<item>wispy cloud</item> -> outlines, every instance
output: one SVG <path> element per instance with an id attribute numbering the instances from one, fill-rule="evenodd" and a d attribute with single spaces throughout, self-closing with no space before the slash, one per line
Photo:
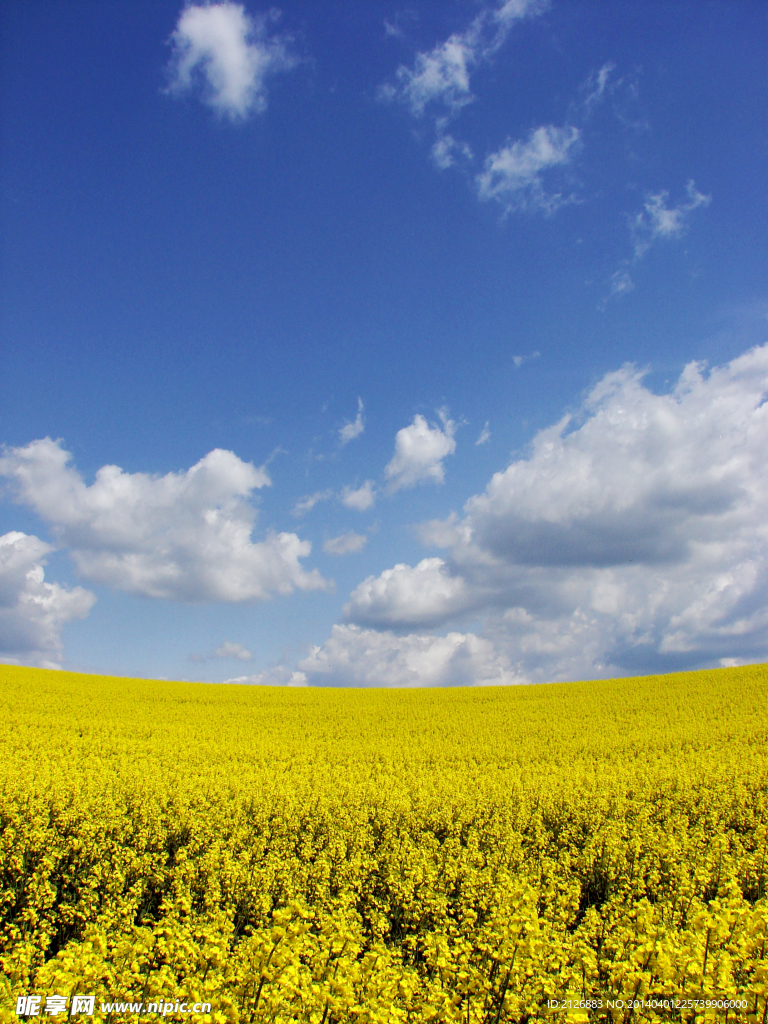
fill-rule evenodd
<path id="1" fill-rule="evenodd" d="M 433 145 L 431 153 L 434 164 L 441 170 L 445 170 L 454 165 L 459 161 L 466 163 L 472 162 L 473 156 L 471 148 L 466 142 L 457 141 L 450 133 L 445 132 L 442 126 L 438 122 L 438 137 Z"/>
<path id="2" fill-rule="evenodd" d="M 339 439 L 342 447 L 362 434 L 365 428 L 365 423 L 363 415 L 364 407 L 362 400 L 358 396 L 358 408 L 357 415 L 354 421 L 345 423 L 339 430 Z"/>
<path id="3" fill-rule="evenodd" d="M 252 660 L 252 652 L 247 648 L 240 644 L 228 641 L 224 641 L 210 655 L 190 655 L 190 661 L 197 663 L 204 663 L 216 659 L 225 660 L 234 659 L 244 661 Z"/>
<path id="4" fill-rule="evenodd" d="M 415 117 L 421 117 L 429 106 L 438 105 L 454 115 L 472 100 L 471 85 L 471 74 L 478 65 L 491 59 L 506 40 L 515 21 L 538 14 L 548 6 L 547 0 L 508 0 L 497 6 L 484 8 L 463 32 L 454 33 L 446 40 L 435 45 L 431 50 L 418 53 L 412 66 L 401 65 L 395 75 L 395 82 L 381 86 L 379 92 L 380 99 L 404 103 Z"/>
<path id="5" fill-rule="evenodd" d="M 626 268 L 622 268 L 612 273 L 610 281 L 610 293 L 611 297 L 619 297 L 632 291 L 635 287 L 634 282 L 629 272 Z"/>
<path id="6" fill-rule="evenodd" d="M 687 199 L 674 206 L 668 206 L 669 194 L 667 190 L 647 196 L 642 210 L 628 219 L 633 247 L 633 257 L 624 261 L 624 265 L 611 275 L 609 295 L 601 301 L 598 308 L 604 311 L 609 299 L 622 297 L 635 289 L 635 285 L 629 269 L 641 261 L 658 240 L 672 240 L 680 238 L 686 231 L 690 214 L 700 207 L 707 207 L 713 198 L 698 191 L 693 180 L 688 180 L 686 187 Z"/>
<path id="7" fill-rule="evenodd" d="M 540 351 L 535 351 L 524 355 L 519 354 L 512 357 L 512 362 L 516 369 L 521 367 L 525 363 L 540 357 Z"/>
<path id="8" fill-rule="evenodd" d="M 583 82 L 578 91 L 578 99 L 571 104 L 570 111 L 572 118 L 580 118 L 586 121 L 592 118 L 603 105 L 608 105 L 611 112 L 623 127 L 636 132 L 649 130 L 648 118 L 640 106 L 639 69 L 635 69 L 620 75 L 616 74 L 616 65 L 612 62 L 606 62 L 600 69 L 594 72 Z"/>
<path id="9" fill-rule="evenodd" d="M 486 158 L 483 171 L 474 179 L 480 200 L 495 200 L 502 204 L 507 212 L 514 210 L 540 210 L 550 214 L 565 201 L 561 193 L 547 193 L 544 187 L 544 176 L 547 171 L 567 164 L 579 142 L 581 132 L 575 127 L 557 127 L 550 125 L 536 128 L 525 141 L 510 142 Z"/>
<path id="10" fill-rule="evenodd" d="M 292 514 L 296 517 L 300 517 L 306 514 L 314 508 L 318 503 L 326 501 L 330 499 L 334 496 L 334 490 L 329 488 L 324 490 L 318 491 L 304 497 L 297 501 L 293 509 Z"/>
<path id="11" fill-rule="evenodd" d="M 378 93 L 381 100 L 403 104 L 415 118 L 421 119 L 428 113 L 434 120 L 435 140 L 430 148 L 433 164 L 441 171 L 457 165 L 468 166 L 474 159 L 473 150 L 467 142 L 456 138 L 447 128 L 464 107 L 474 100 L 471 84 L 472 75 L 481 65 L 489 63 L 505 42 L 515 22 L 538 15 L 548 7 L 550 0 L 508 0 L 499 4 L 484 6 L 465 30 L 453 34 L 427 51 L 418 52 L 412 66 L 400 65 L 393 80 L 380 86 Z"/>
<path id="12" fill-rule="evenodd" d="M 326 553 L 339 556 L 349 554 L 358 553 L 363 550 L 367 542 L 367 536 L 356 534 L 352 530 L 337 537 L 326 540 L 323 545 L 323 549 Z"/>
<path id="13" fill-rule="evenodd" d="M 222 659 L 234 659 L 246 661 L 252 659 L 252 654 L 250 650 L 237 643 L 225 641 L 215 649 L 213 653 L 215 658 Z"/>
<path id="14" fill-rule="evenodd" d="M 270 26 L 279 16 L 279 12 L 272 10 L 267 16 L 250 17 L 242 5 L 230 2 L 201 5 L 189 5 L 182 11 L 170 41 L 174 49 L 168 68 L 170 77 L 169 91 L 177 95 L 199 88 L 203 101 L 217 111 L 233 120 L 242 119 L 254 112 L 264 112 L 267 104 L 266 82 L 269 77 L 293 67 L 299 62 L 290 51 L 290 39 L 270 32 Z"/>
<path id="15" fill-rule="evenodd" d="M 489 421 L 486 422 L 480 434 L 475 443 L 476 447 L 482 445 L 486 443 L 490 440 L 491 434 L 489 427 Z"/>
<path id="16" fill-rule="evenodd" d="M 712 197 L 703 194 L 696 189 L 694 181 L 689 179 L 686 186 L 688 199 L 671 208 L 668 204 L 669 194 L 667 190 L 648 196 L 643 209 L 630 220 L 635 260 L 642 258 L 657 239 L 671 239 L 681 237 L 687 226 L 688 217 L 693 210 L 710 205 Z"/>
<path id="17" fill-rule="evenodd" d="M 432 162 L 441 171 L 459 165 L 467 169 L 474 159 L 472 147 L 449 131 L 449 127 L 464 107 L 475 99 L 471 85 L 472 74 L 482 65 L 489 62 L 506 41 L 516 21 L 541 14 L 548 6 L 548 0 L 508 0 L 502 4 L 484 7 L 464 31 L 455 33 L 429 50 L 418 53 L 412 66 L 400 65 L 393 81 L 379 87 L 379 98 L 405 105 L 417 120 L 429 115 L 434 118 L 435 139 L 431 148 Z M 475 189 L 479 199 L 498 201 L 506 211 L 540 211 L 551 213 L 571 199 L 560 191 L 545 188 L 545 178 L 571 161 L 582 139 L 578 127 L 543 125 L 532 130 L 527 139 L 510 140 L 502 147 L 486 156 L 482 170 L 473 177 Z M 614 65 L 604 65 L 590 85 L 588 105 L 595 106 L 605 89 Z"/>
<path id="18" fill-rule="evenodd" d="M 584 94 L 583 105 L 585 117 L 589 115 L 603 100 L 609 85 L 609 78 L 615 70 L 615 64 L 608 62 L 601 67 L 598 71 L 592 74 L 582 88 Z"/>

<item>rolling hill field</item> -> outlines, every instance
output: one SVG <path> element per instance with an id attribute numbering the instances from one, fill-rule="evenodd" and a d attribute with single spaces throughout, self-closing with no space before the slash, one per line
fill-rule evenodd
<path id="1" fill-rule="evenodd" d="M 0 665 L 0 888 L 0 1020 L 17 1021 L 17 1009 L 47 1019 L 113 1020 L 159 1015 L 171 1020 L 303 1023 L 463 1022 L 721 1020 L 766 1023 L 768 998 L 768 665 L 651 677 L 510 688 L 418 690 L 277 689 L 109 678 Z"/>

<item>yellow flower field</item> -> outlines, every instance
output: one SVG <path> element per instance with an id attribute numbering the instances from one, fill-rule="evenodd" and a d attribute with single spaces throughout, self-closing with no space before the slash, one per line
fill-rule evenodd
<path id="1" fill-rule="evenodd" d="M 27 1019 L 70 1020 L 48 997 L 94 996 L 93 1010 L 72 1020 L 136 1020 L 137 1011 L 107 1004 L 140 1003 L 146 1019 L 327 1024 L 402 1022 L 457 1022 L 728 1020 L 765 1024 L 768 1014 L 768 839 L 768 665 L 665 676 L 499 689 L 393 690 L 274 689 L 121 679 L 0 666 L 2 758 L 0 797 L 0 1021 L 17 1021 L 18 1000 L 38 995 Z"/>

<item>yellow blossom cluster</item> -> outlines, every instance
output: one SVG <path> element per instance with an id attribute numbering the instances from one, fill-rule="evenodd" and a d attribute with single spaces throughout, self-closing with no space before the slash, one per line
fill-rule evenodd
<path id="1" fill-rule="evenodd" d="M 533 1022 L 731 1021 L 765 1024 L 768 1017 L 768 666 L 531 687 L 381 691 L 261 688 L 118 679 L 0 665 L 0 1022 L 16 1022 L 19 997 L 94 995 L 95 1012 L 72 1020 L 136 1021 L 138 1014 L 103 1003 L 165 1004 L 165 1020 L 281 1024 L 527 1024 Z M 211 1004 L 197 1018 L 171 1008 L 183 1004 Z M 65 1021 L 65 1012 L 35 1019 Z"/>

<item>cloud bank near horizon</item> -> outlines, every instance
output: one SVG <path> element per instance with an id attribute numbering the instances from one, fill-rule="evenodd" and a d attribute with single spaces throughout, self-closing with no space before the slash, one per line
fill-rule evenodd
<path id="1" fill-rule="evenodd" d="M 441 552 L 410 565 L 402 561 L 354 586 L 330 637 L 291 668 L 258 673 L 242 681 L 353 685 L 451 685 L 457 681 L 485 683 L 516 683 L 655 671 L 768 657 L 768 356 L 766 344 L 713 369 L 692 361 L 668 394 L 648 389 L 643 371 L 630 364 L 604 375 L 574 410 L 537 434 L 525 456 L 514 459 L 456 513 L 417 526 L 420 542 Z M 311 548 L 294 534 L 269 534 L 264 542 L 251 540 L 256 514 L 249 500 L 253 492 L 271 484 L 267 471 L 218 448 L 185 472 L 152 476 L 105 465 L 88 487 L 59 441 L 44 439 L 0 455 L 0 471 L 14 496 L 49 524 L 59 547 L 68 551 L 81 579 L 131 593 L 174 601 L 245 601 L 331 586 L 316 570 L 305 571 L 299 562 Z M 45 582 L 42 564 L 52 545 L 17 531 L 0 539 L 1 649 L 3 656 L 49 658 L 61 650 L 61 632 L 66 623 L 87 615 L 96 597 L 86 590 Z M 395 454 L 386 469 L 390 491 L 443 480 L 443 459 L 456 451 L 456 425 L 444 410 L 439 426 L 419 416 L 396 435 Z M 361 553 L 367 536 L 349 531 L 324 541 L 326 555 Z M 359 489 L 340 493 L 351 510 L 369 508 L 375 488 L 370 480 Z M 215 654 L 240 657 L 230 644 Z"/>
<path id="2" fill-rule="evenodd" d="M 768 460 L 768 346 L 762 346 L 708 372 L 701 363 L 689 363 L 671 393 L 657 396 L 643 384 L 644 373 L 629 365 L 606 375 L 589 393 L 578 410 L 536 435 L 529 455 L 494 474 L 484 492 L 467 500 L 462 514 L 420 524 L 420 540 L 445 552 L 413 566 L 401 563 L 357 585 L 344 608 L 346 621 L 361 628 L 403 633 L 426 628 L 434 631 L 482 615 L 484 632 L 522 679 L 539 680 L 665 669 L 747 656 L 757 660 L 768 656 Z"/>

